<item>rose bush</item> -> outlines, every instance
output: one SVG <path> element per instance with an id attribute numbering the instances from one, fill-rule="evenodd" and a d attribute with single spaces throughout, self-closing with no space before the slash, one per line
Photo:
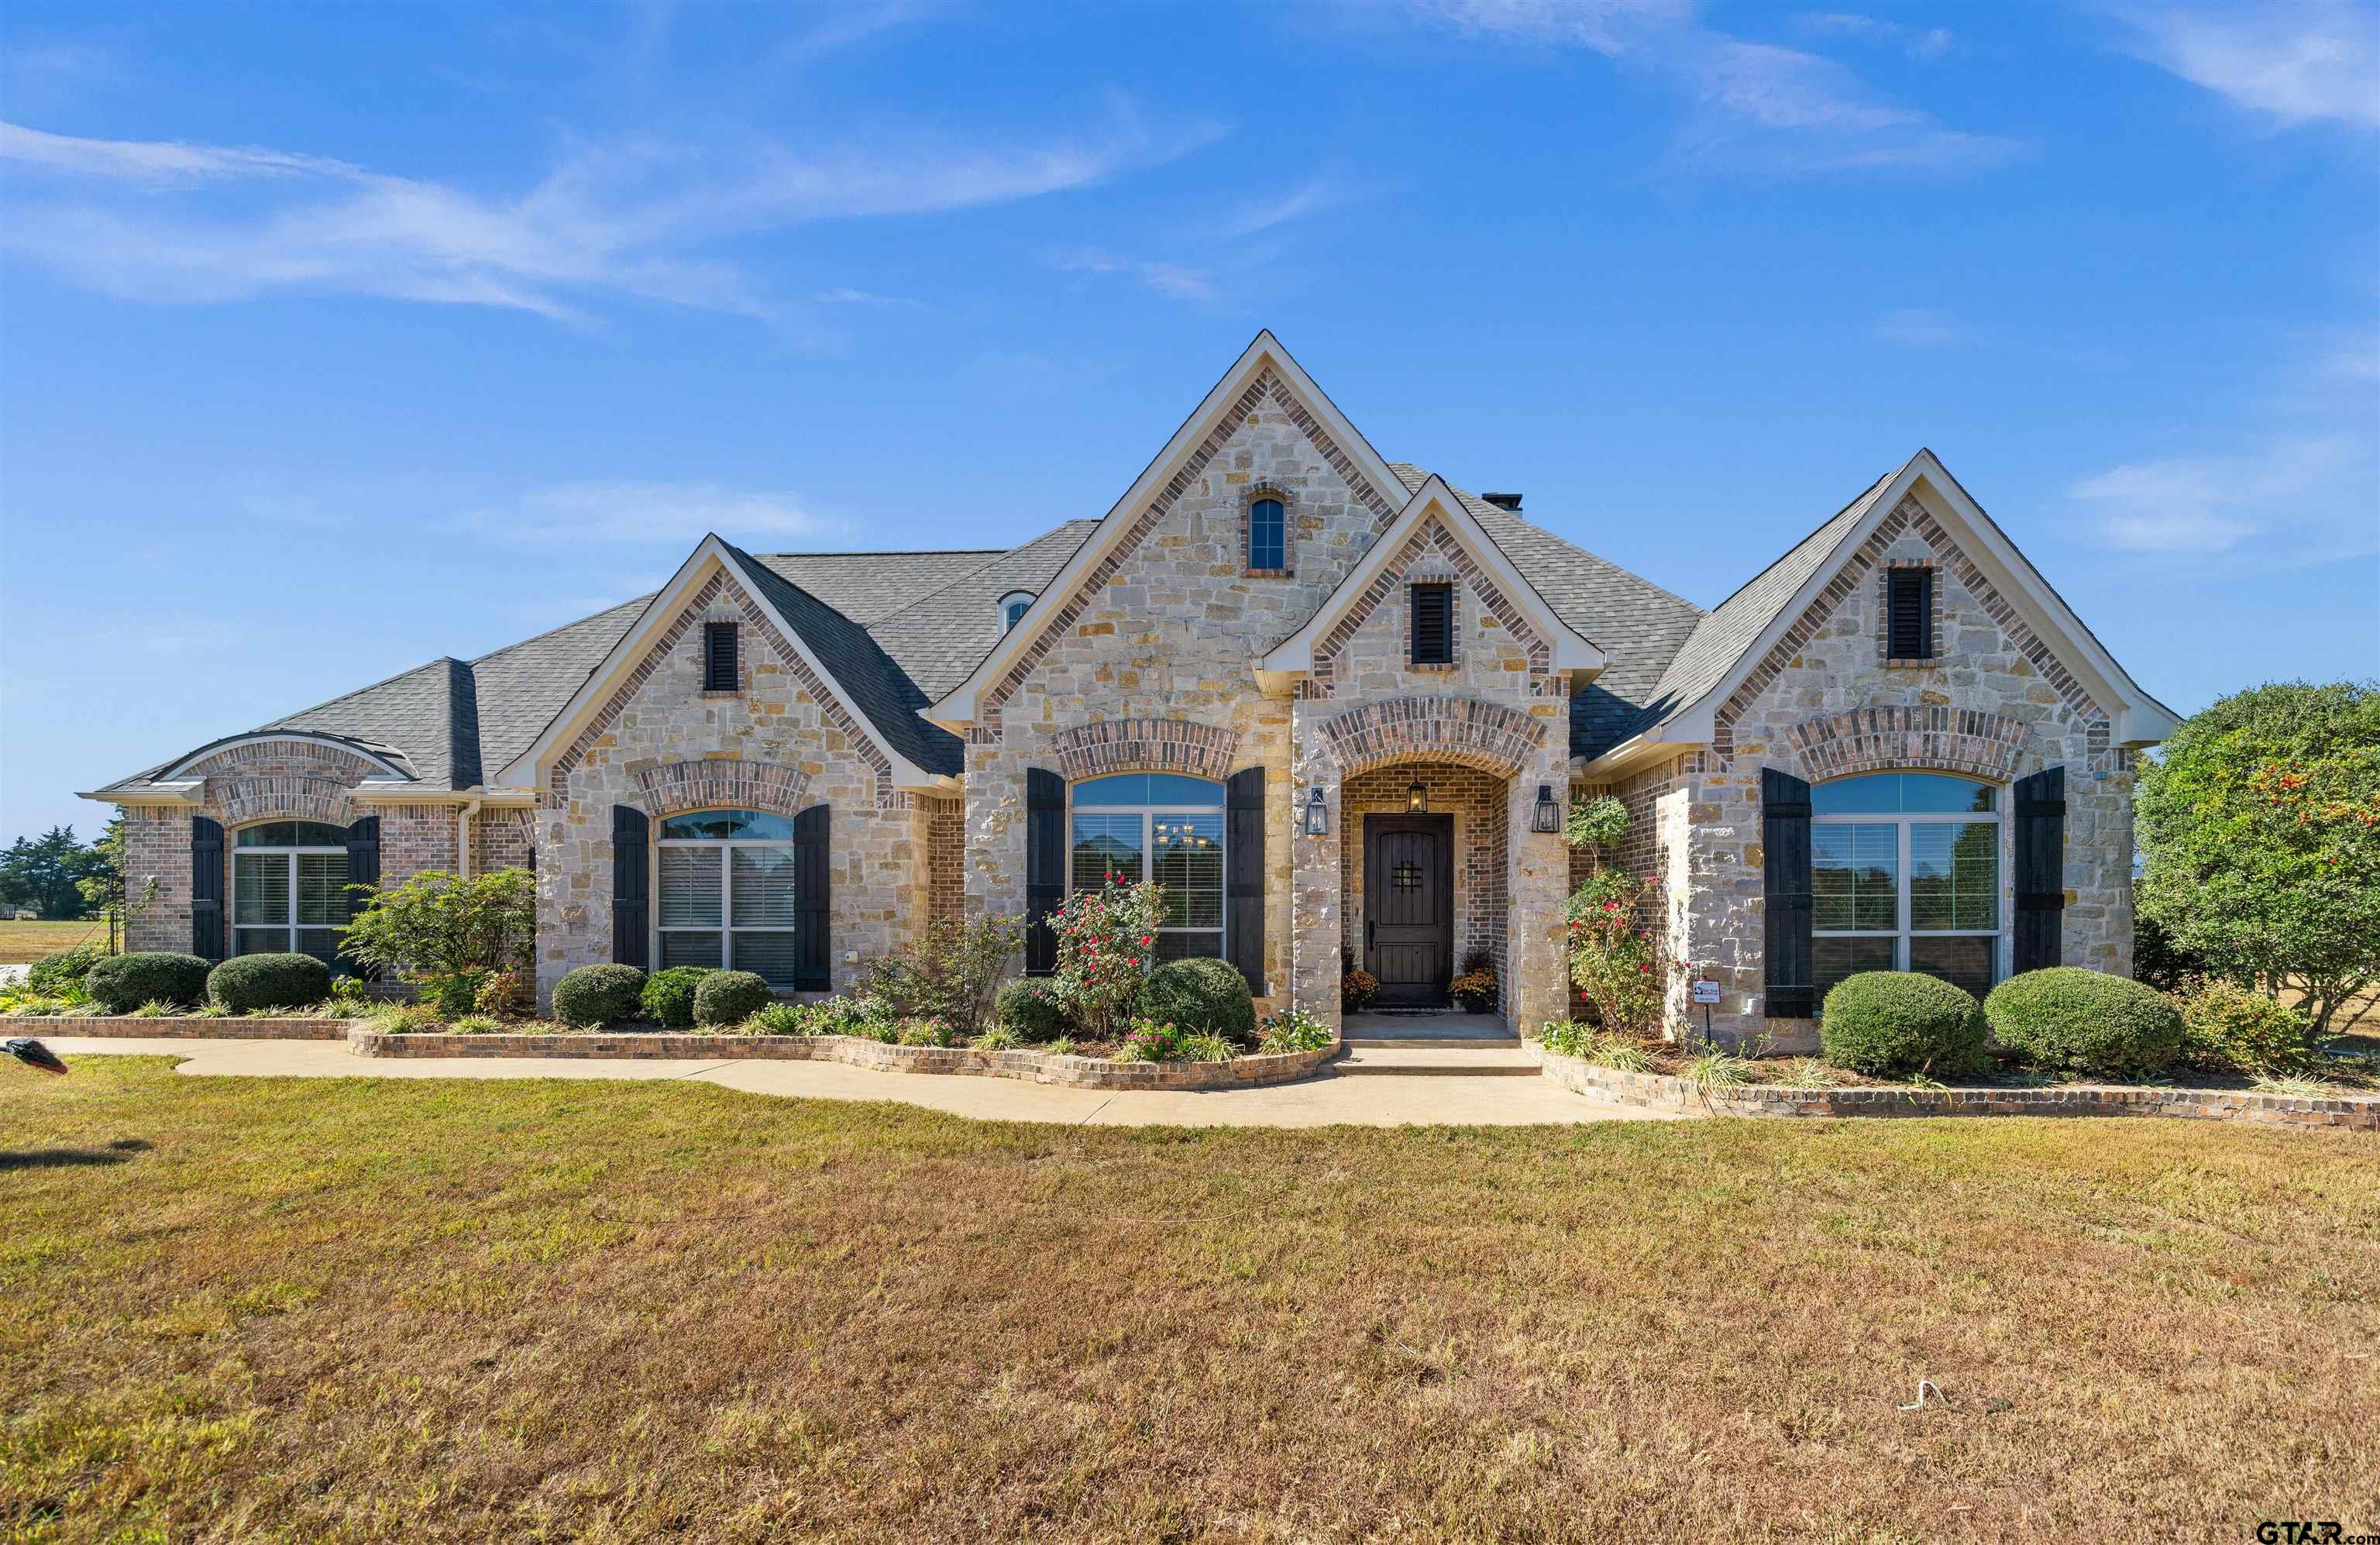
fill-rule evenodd
<path id="1" fill-rule="evenodd" d="M 1099 889 L 1070 894 L 1050 920 L 1057 940 L 1053 983 L 1086 1037 L 1109 1040 L 1156 964 L 1155 949 L 1162 900 L 1161 889 L 1150 881 L 1125 886 L 1111 872 Z"/>

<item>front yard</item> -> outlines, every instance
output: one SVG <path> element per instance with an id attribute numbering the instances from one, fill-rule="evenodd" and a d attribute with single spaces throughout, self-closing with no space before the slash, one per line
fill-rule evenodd
<path id="1" fill-rule="evenodd" d="M 2154 1121 L 1613 1124 L 1574 1130 L 1141 1130 L 976 1125 L 901 1106 L 794 1102 L 675 1083 L 183 1079 L 151 1059 L 82 1058 L 58 1081 L 0 1068 L 1 1520 L 10 1539 L 777 1539 L 824 1532 L 925 1538 L 1464 1538 L 2113 1536 L 2249 1537 L 2261 1518 L 2334 1518 L 2373 1528 L 2380 1438 L 2380 1149 L 2369 1137 Z M 1948 1399 L 1906 1412 L 1923 1376 Z"/>

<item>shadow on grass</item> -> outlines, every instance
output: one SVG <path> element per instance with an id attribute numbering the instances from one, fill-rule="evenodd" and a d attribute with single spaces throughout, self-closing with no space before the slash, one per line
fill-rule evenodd
<path id="1" fill-rule="evenodd" d="M 135 1154 L 151 1150 L 152 1145 L 144 1139 L 121 1138 L 110 1143 L 104 1149 L 51 1149 L 23 1151 L 0 1151 L 0 1173 L 21 1170 L 83 1165 L 105 1165 L 125 1162 Z"/>

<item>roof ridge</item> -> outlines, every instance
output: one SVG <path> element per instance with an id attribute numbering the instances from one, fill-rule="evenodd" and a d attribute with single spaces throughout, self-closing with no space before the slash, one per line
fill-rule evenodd
<path id="1" fill-rule="evenodd" d="M 414 675 L 449 663 L 468 664 L 472 663 L 451 655 L 442 655 L 392 674 L 370 684 L 275 717 L 256 729 L 237 734 L 255 734 L 273 728 L 299 728 L 285 722 L 340 704 Z"/>
<path id="2" fill-rule="evenodd" d="M 1834 521 L 1873 496 L 1909 464 L 1905 462 L 1877 479 L 1852 499 L 1779 553 L 1772 562 L 1756 571 L 1707 612 L 1706 615 L 1714 614 L 1764 577 L 1779 566 L 1805 543 L 1815 538 Z"/>
<path id="3" fill-rule="evenodd" d="M 750 556 L 762 559 L 773 557 L 849 557 L 853 558 L 948 555 L 979 554 L 1002 554 L 1015 549 L 1001 549 L 833 550 L 810 550 L 767 553 L 748 553 Z"/>

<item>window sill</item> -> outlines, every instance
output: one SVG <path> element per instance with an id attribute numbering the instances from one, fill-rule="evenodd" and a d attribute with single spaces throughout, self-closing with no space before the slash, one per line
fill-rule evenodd
<path id="1" fill-rule="evenodd" d="M 1907 669 L 1934 668 L 1942 663 L 1938 657 L 1920 658 L 1888 658 L 1884 661 L 1884 667 L 1889 669 Z"/>
<path id="2" fill-rule="evenodd" d="M 699 698 L 707 700 L 722 699 L 736 699 L 743 695 L 740 689 L 714 689 L 705 688 L 698 693 Z"/>
<path id="3" fill-rule="evenodd" d="M 1428 673 L 1451 673 L 1459 669 L 1459 662 L 1449 661 L 1429 663 L 1409 662 L 1407 667 L 1410 671 Z"/>
<path id="4" fill-rule="evenodd" d="M 1243 578 L 1273 578 L 1294 579 L 1295 570 L 1288 568 L 1247 568 L 1243 571 Z"/>

